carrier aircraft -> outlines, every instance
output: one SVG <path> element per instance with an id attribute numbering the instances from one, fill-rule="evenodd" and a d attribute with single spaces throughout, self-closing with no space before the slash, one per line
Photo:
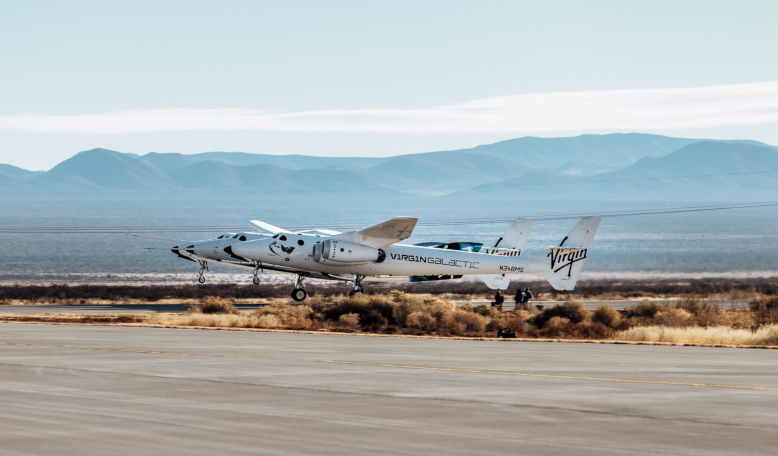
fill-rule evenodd
<path id="1" fill-rule="evenodd" d="M 256 220 L 248 222 L 258 231 L 222 234 L 216 238 L 173 247 L 172 252 L 185 259 L 199 262 L 201 284 L 209 262 L 227 266 L 253 270 L 255 284 L 260 283 L 258 274 L 267 271 L 293 274 L 295 279 L 291 297 L 298 302 L 307 298 L 303 282 L 308 278 L 324 279 L 350 282 L 352 295 L 364 292 L 363 282 L 387 282 L 444 280 L 473 275 L 481 279 L 500 296 L 500 292 L 507 289 L 512 278 L 526 274 L 542 277 L 556 290 L 572 290 L 582 269 L 601 219 L 597 217 L 583 217 L 558 245 L 550 247 L 541 255 L 527 256 L 522 253 L 534 222 L 523 218 L 517 219 L 491 248 L 476 242 L 427 243 L 412 245 L 400 243 L 410 237 L 419 219 L 411 217 L 397 217 L 366 228 L 345 233 L 323 229 L 293 232 Z"/>

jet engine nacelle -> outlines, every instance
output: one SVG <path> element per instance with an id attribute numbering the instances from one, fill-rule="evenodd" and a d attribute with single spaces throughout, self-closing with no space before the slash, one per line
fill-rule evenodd
<path id="1" fill-rule="evenodd" d="M 329 239 L 315 244 L 313 250 L 313 258 L 316 263 L 323 264 L 332 262 L 337 263 L 363 263 L 377 260 L 379 256 L 379 251 L 374 248 L 350 242 L 333 239 Z"/>

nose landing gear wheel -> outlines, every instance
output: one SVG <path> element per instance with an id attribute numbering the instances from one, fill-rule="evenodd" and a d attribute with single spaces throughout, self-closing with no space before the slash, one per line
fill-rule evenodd
<path id="1" fill-rule="evenodd" d="M 299 302 L 303 301 L 306 297 L 307 295 L 304 289 L 294 289 L 291 295 L 292 299 L 298 302 Z"/>
<path id="2" fill-rule="evenodd" d="M 198 282 L 202 284 L 206 281 L 204 276 L 204 272 L 209 270 L 208 269 L 208 263 L 204 261 L 199 261 L 200 266 L 199 273 Z"/>

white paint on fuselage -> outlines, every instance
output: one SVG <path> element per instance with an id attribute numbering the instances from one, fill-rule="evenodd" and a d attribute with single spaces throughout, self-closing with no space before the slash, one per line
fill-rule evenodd
<path id="1" fill-rule="evenodd" d="M 394 244 L 383 249 L 387 256 L 382 262 L 332 264 L 318 264 L 313 259 L 313 247 L 315 243 L 324 241 L 328 237 L 296 234 L 284 234 L 271 238 L 245 242 L 233 245 L 232 249 L 235 254 L 245 258 L 265 263 L 333 274 L 355 274 L 367 276 L 384 275 L 406 276 L 435 275 L 517 274 L 526 273 L 536 273 L 548 270 L 547 260 L 488 254 L 400 244 Z"/>
<path id="2" fill-rule="evenodd" d="M 193 242 L 186 245 L 191 245 L 195 255 L 212 260 L 229 261 L 235 261 L 238 260 L 223 250 L 227 247 L 235 245 L 239 243 L 248 242 L 259 239 L 267 238 L 267 235 L 258 233 L 227 233 L 216 238 Z M 183 254 L 186 255 L 185 249 L 182 249 Z"/>

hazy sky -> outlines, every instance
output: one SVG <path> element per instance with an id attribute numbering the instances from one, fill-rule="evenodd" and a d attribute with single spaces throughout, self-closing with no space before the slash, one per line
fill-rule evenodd
<path id="1" fill-rule="evenodd" d="M 217 150 L 324 155 L 382 155 L 466 147 L 525 135 L 558 136 L 592 132 L 639 131 L 681 136 L 755 139 L 778 145 L 778 1 L 504 1 L 313 2 L 291 1 L 0 1 L 0 162 L 44 170 L 81 150 L 104 147 L 126 152 L 173 151 L 188 153 Z"/>

